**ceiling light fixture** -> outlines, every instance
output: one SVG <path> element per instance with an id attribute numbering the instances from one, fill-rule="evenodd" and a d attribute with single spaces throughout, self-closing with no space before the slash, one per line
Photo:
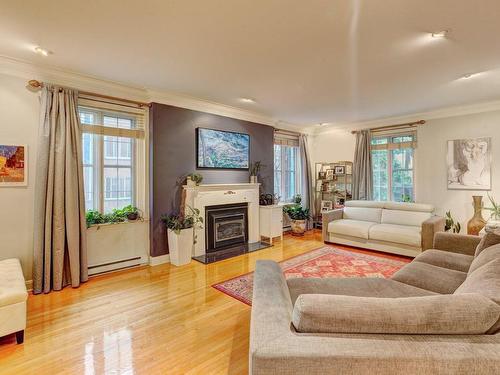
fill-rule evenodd
<path id="1" fill-rule="evenodd" d="M 480 74 L 481 73 L 469 73 L 464 75 L 460 78 L 465 79 L 469 79 L 474 77 Z"/>
<path id="2" fill-rule="evenodd" d="M 449 33 L 449 30 L 441 30 L 443 31 L 433 32 L 431 34 L 432 38 L 439 39 L 446 38 L 448 33 Z"/>
<path id="3" fill-rule="evenodd" d="M 322 127 L 328 125 L 328 123 L 319 123 L 318 125 Z"/>
<path id="4" fill-rule="evenodd" d="M 34 48 L 34 52 L 43 56 L 48 56 L 51 52 L 45 49 L 38 46 Z"/>
<path id="5" fill-rule="evenodd" d="M 244 98 L 240 98 L 239 100 L 244 103 L 248 103 L 255 104 L 256 102 L 255 100 L 251 98 L 247 98 L 243 97 Z"/>

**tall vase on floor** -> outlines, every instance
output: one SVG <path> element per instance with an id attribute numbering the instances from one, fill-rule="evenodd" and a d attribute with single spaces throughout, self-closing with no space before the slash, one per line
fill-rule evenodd
<path id="1" fill-rule="evenodd" d="M 467 226 L 467 233 L 470 235 L 478 235 L 481 230 L 483 229 L 486 224 L 486 222 L 482 215 L 483 204 L 482 201 L 483 196 L 473 196 L 473 200 L 474 214 L 472 218 L 468 221 Z"/>

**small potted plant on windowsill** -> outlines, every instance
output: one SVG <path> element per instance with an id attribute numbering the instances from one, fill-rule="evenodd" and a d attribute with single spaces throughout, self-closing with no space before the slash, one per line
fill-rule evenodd
<path id="1" fill-rule="evenodd" d="M 299 236 L 303 236 L 306 230 L 306 226 L 307 222 L 310 218 L 309 209 L 305 209 L 299 204 L 294 204 L 296 205 L 285 206 L 283 210 L 286 213 L 290 220 L 292 232 L 293 235 Z"/>
<path id="2" fill-rule="evenodd" d="M 191 261 L 192 249 L 193 245 L 196 241 L 196 237 L 194 233 L 194 228 L 201 228 L 203 220 L 200 216 L 200 210 L 188 206 L 189 214 L 177 214 L 163 215 L 161 218 L 167 229 L 168 242 L 169 246 L 170 262 L 176 266 L 187 264 Z"/>

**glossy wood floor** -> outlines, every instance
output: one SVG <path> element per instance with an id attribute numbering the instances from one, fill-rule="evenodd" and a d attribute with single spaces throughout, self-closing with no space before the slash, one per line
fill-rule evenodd
<path id="1" fill-rule="evenodd" d="M 77 289 L 67 289 L 46 295 L 30 295 L 28 301 L 28 324 L 24 344 L 16 346 L 14 335 L 0 339 L 0 374 L 86 374 L 246 374 L 248 370 L 248 344 L 250 307 L 212 288 L 213 284 L 254 270 L 256 259 L 272 259 L 280 261 L 322 246 L 320 231 L 314 231 L 301 238 L 285 235 L 283 244 L 276 242 L 274 247 L 208 265 L 193 261 L 188 265 L 177 268 L 168 264 L 151 267 L 144 267 L 96 277 Z"/>

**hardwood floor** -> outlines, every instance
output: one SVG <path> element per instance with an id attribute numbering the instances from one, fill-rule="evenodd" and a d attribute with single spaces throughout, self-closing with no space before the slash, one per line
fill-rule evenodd
<path id="1" fill-rule="evenodd" d="M 207 265 L 193 261 L 187 266 L 175 267 L 168 264 L 151 267 L 144 267 L 96 277 L 77 289 L 68 289 L 46 295 L 30 295 L 28 301 L 28 325 L 23 345 L 15 345 L 15 335 L 0 339 L 0 374 L 86 374 L 246 374 L 248 370 L 248 341 L 250 314 L 250 307 L 212 288 L 213 284 L 254 270 L 256 259 L 272 259 L 279 261 L 322 246 L 321 232 L 314 231 L 301 238 L 285 235 L 283 243 L 277 242 L 273 247 L 238 257 Z"/>

